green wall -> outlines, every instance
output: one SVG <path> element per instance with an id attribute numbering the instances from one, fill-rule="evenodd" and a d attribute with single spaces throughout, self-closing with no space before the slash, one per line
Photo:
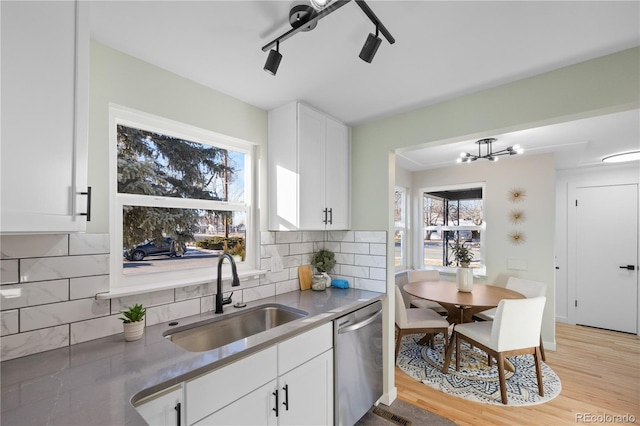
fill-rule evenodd
<path id="1" fill-rule="evenodd" d="M 93 189 L 92 221 L 87 225 L 87 232 L 100 233 L 109 232 L 109 104 L 113 103 L 126 107 L 249 141 L 258 146 L 257 155 L 261 164 L 266 164 L 267 124 L 267 112 L 128 55 L 94 41 L 91 41 L 89 139 L 89 184 Z M 262 210 L 266 212 L 266 169 L 260 171 L 259 178 Z"/>

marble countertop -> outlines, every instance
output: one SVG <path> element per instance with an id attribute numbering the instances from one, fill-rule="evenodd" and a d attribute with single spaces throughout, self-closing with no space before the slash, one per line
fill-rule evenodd
<path id="1" fill-rule="evenodd" d="M 147 327 L 143 338 L 134 342 L 124 342 L 123 333 L 63 348 L 11 360 L 0 363 L 1 373 L 1 422 L 8 425 L 146 425 L 131 403 L 132 398 L 137 399 L 230 362 L 345 314 L 382 298 L 384 294 L 363 290 L 330 288 L 323 292 L 296 291 L 247 303 L 247 308 L 264 304 L 276 303 L 307 311 L 308 316 L 220 348 L 204 352 L 187 352 L 161 335 L 170 328 L 169 322 Z M 228 304 L 223 315 L 216 315 L 211 312 L 176 320 L 180 326 L 239 312 Z"/>

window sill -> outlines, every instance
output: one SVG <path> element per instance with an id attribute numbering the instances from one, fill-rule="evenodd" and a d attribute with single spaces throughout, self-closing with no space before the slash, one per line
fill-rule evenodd
<path id="1" fill-rule="evenodd" d="M 112 288 L 109 292 L 99 293 L 94 297 L 99 300 L 116 298 L 159 291 L 203 284 L 217 281 L 217 277 L 213 277 L 205 280 L 183 282 L 185 281 L 175 282 L 168 282 L 160 284 L 151 284 L 134 286 L 130 286 L 118 288 Z M 249 279 L 255 279 L 262 275 L 266 274 L 267 270 L 245 270 L 237 272 L 241 281 L 245 281 Z M 230 280 L 233 275 L 225 273 L 222 277 L 223 280 Z"/>

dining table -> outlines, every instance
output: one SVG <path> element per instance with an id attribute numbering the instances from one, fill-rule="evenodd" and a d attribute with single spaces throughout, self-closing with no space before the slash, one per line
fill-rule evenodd
<path id="1" fill-rule="evenodd" d="M 448 314 L 447 318 L 450 324 L 459 324 L 473 321 L 473 316 L 478 313 L 498 306 L 501 299 L 522 299 L 526 298 L 523 294 L 506 288 L 493 285 L 474 283 L 471 291 L 467 292 L 459 291 L 455 281 L 441 281 L 417 281 L 404 285 L 403 289 L 409 294 L 416 297 L 436 302 L 445 308 Z"/>

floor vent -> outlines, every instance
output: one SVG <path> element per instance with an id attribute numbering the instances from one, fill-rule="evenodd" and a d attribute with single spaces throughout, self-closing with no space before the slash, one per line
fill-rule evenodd
<path id="1" fill-rule="evenodd" d="M 412 424 L 411 420 L 410 420 L 379 407 L 374 407 L 373 412 L 375 414 L 395 424 L 403 426 L 411 426 Z"/>

